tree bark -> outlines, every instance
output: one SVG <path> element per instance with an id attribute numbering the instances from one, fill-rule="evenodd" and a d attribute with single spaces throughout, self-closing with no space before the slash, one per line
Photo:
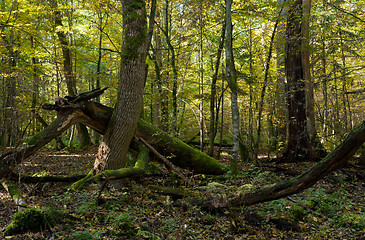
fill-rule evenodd
<path id="1" fill-rule="evenodd" d="M 308 159 L 313 160 L 313 148 L 310 139 L 307 125 L 306 112 L 307 114 L 306 101 L 306 97 L 304 75 L 302 57 L 303 52 L 302 47 L 302 34 L 301 30 L 302 14 L 302 0 L 297 0 L 290 5 L 288 10 L 287 31 L 287 37 L 285 66 L 288 85 L 288 101 L 289 123 L 289 129 L 287 145 L 282 157 L 282 160 L 289 161 L 294 161 Z"/>
<path id="2" fill-rule="evenodd" d="M 145 75 L 146 45 L 147 36 L 146 29 L 146 14 L 145 1 L 141 0 L 134 0 L 132 1 L 122 0 L 123 28 L 123 42 L 121 56 L 121 62 L 119 84 L 117 105 L 109 124 L 108 129 L 99 146 L 99 150 L 94 165 L 94 171 L 97 173 L 101 171 L 123 168 L 125 164 L 125 160 L 129 147 L 131 141 L 134 135 L 142 105 Z"/>
<path id="3" fill-rule="evenodd" d="M 238 164 L 239 146 L 239 120 L 240 122 L 239 116 L 239 112 L 237 94 L 238 87 L 237 84 L 237 78 L 236 71 L 234 63 L 232 43 L 233 38 L 232 37 L 232 27 L 233 29 L 231 18 L 231 10 L 232 0 L 226 0 L 226 60 L 226 78 L 229 87 L 231 91 L 231 101 L 232 121 L 233 143 L 233 147 L 230 161 L 231 171 L 234 175 L 238 173 L 238 169 L 237 164 Z"/>

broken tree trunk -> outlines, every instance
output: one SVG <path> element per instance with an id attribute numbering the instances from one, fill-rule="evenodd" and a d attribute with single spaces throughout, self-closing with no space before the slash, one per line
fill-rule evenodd
<path id="1" fill-rule="evenodd" d="M 57 110 L 57 118 L 47 127 L 33 137 L 29 142 L 27 146 L 17 151 L 5 153 L 0 156 L 0 180 L 7 175 L 20 163 L 34 154 L 42 147 L 60 135 L 71 126 L 80 122 L 101 134 L 105 134 L 108 124 L 113 112 L 113 109 L 96 102 L 90 101 L 89 100 L 97 97 L 104 93 L 107 88 L 103 88 L 80 94 L 74 97 L 56 97 L 56 104 L 44 104 L 43 108 L 47 110 Z M 138 123 L 137 135 L 144 138 L 148 142 L 158 151 L 166 156 L 171 156 L 170 162 L 178 166 L 184 168 L 188 168 L 198 173 L 215 174 L 223 174 L 226 170 L 225 166 L 207 155 L 191 147 L 180 140 L 170 136 L 166 133 L 142 120 Z"/>
<path id="2" fill-rule="evenodd" d="M 237 191 L 236 193 L 220 198 L 211 198 L 202 203 L 203 206 L 212 209 L 224 208 L 229 207 L 246 206 L 282 198 L 302 191 L 312 186 L 323 177 L 329 173 L 342 167 L 356 152 L 365 142 L 365 121 L 364 121 L 351 131 L 344 141 L 321 161 L 297 177 L 271 185 L 265 186 L 256 190 L 252 190 L 247 192 L 243 192 Z"/>
<path id="3" fill-rule="evenodd" d="M 102 89 L 97 89 L 93 91 L 81 94 L 75 97 L 56 98 L 56 103 L 44 105 L 43 108 L 47 110 L 57 110 L 57 118 L 49 125 L 37 134 L 28 142 L 28 146 L 16 151 L 5 153 L 0 156 L 0 179 L 4 178 L 7 175 L 20 163 L 34 154 L 42 147 L 59 136 L 72 125 L 81 122 L 89 122 L 92 127 L 95 131 L 102 132 L 106 128 L 107 122 L 102 122 L 109 119 L 111 115 L 108 115 L 112 110 L 107 111 L 106 109 L 112 109 L 105 106 L 98 112 L 93 112 L 94 109 L 98 109 L 98 103 L 87 101 L 101 95 L 107 88 Z"/>

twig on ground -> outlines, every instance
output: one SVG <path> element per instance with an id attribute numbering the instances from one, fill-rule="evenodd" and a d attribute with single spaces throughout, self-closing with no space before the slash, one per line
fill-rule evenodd
<path id="1" fill-rule="evenodd" d="M 138 140 L 142 143 L 152 152 L 159 158 L 163 161 L 166 166 L 167 164 L 167 167 L 168 169 L 173 171 L 187 183 L 191 185 L 193 185 L 195 184 L 191 181 L 178 170 L 172 163 L 161 154 L 152 146 L 146 141 L 142 138 L 140 137 L 136 139 Z"/>

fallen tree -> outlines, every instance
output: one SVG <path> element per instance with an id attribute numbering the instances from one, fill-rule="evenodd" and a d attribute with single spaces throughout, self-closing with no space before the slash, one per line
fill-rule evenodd
<path id="1" fill-rule="evenodd" d="M 207 195 L 203 198 L 195 197 L 194 202 L 206 208 L 213 209 L 250 205 L 282 198 L 302 191 L 310 187 L 327 174 L 342 167 L 365 142 L 365 121 L 352 130 L 341 144 L 321 161 L 297 177 L 271 185 L 249 189 L 241 188 L 231 193 L 222 192 L 224 194 Z M 94 175 L 90 172 L 85 178 L 75 184 L 79 186 L 86 182 L 95 181 L 103 181 L 145 174 L 146 152 L 152 153 L 159 158 L 172 162 L 166 167 L 174 169 L 173 165 L 189 169 L 198 173 L 221 174 L 225 173 L 227 168 L 222 164 L 205 154 L 191 147 L 180 140 L 154 127 L 143 120 L 139 120 L 136 137 L 139 142 L 144 144 L 146 148 L 136 147 L 140 154 L 134 167 L 107 171 Z M 95 97 L 101 95 L 106 89 L 98 89 L 93 91 L 81 94 L 75 97 L 58 98 L 55 104 L 44 105 L 45 109 L 57 111 L 57 117 L 55 121 L 32 138 L 28 146 L 20 150 L 6 153 L 0 156 L 0 180 L 13 171 L 17 164 L 29 157 L 50 141 L 55 138 L 72 125 L 81 122 L 103 135 L 106 131 L 114 109 L 89 100 Z"/>
<path id="2" fill-rule="evenodd" d="M 102 89 L 98 89 L 71 97 L 56 97 L 56 104 L 47 104 L 43 106 L 44 109 L 57 111 L 57 118 L 48 126 L 37 134 L 29 141 L 28 146 L 16 151 L 5 153 L 0 156 L 0 180 L 12 172 L 17 165 L 37 152 L 42 147 L 59 136 L 66 130 L 73 125 L 77 123 L 82 123 L 101 134 L 105 134 L 108 124 L 113 112 L 112 108 L 90 100 L 103 94 L 106 88 Z M 141 119 L 138 123 L 137 136 L 143 138 L 163 155 L 168 156 L 170 161 L 174 164 L 183 168 L 187 168 L 198 173 L 217 174 L 221 174 L 226 171 L 226 167 L 211 157 L 191 147 L 180 140 L 171 136 L 159 129 L 154 127 Z"/>
<path id="3" fill-rule="evenodd" d="M 225 196 L 220 195 L 217 197 L 211 197 L 206 200 L 201 202 L 201 205 L 210 209 L 216 209 L 230 207 L 247 206 L 278 199 L 294 194 L 298 193 L 312 186 L 325 176 L 331 172 L 341 168 L 357 151 L 365 142 L 365 120 L 361 124 L 356 127 L 347 135 L 346 139 L 321 161 L 300 175 L 298 176 L 272 185 L 264 186 L 258 189 L 238 191 Z"/>

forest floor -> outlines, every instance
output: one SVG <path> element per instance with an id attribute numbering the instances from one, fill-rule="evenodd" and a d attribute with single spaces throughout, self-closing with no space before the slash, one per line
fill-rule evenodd
<path id="1" fill-rule="evenodd" d="M 22 188 L 28 207 L 41 208 L 55 208 L 67 213 L 68 218 L 49 228 L 37 233 L 28 232 L 12 236 L 7 236 L 6 239 L 228 239 L 365 239 L 365 171 L 355 167 L 355 163 L 350 162 L 346 167 L 330 174 L 311 188 L 299 194 L 286 198 L 252 206 L 228 209 L 222 211 L 210 212 L 189 203 L 187 197 L 178 199 L 155 192 L 149 185 L 188 188 L 181 179 L 165 170 L 157 164 L 151 164 L 150 169 L 155 169 L 142 177 L 121 180 L 120 189 L 113 189 L 107 186 L 101 194 L 103 201 L 97 201 L 100 187 L 96 184 L 77 192 L 70 190 L 70 183 L 52 183 L 22 184 Z M 309 162 L 293 164 L 278 164 L 262 157 L 260 166 L 253 163 L 240 164 L 241 172 L 238 177 L 224 176 L 210 176 L 185 172 L 189 177 L 194 179 L 197 188 L 211 184 L 222 184 L 229 187 L 250 184 L 255 186 L 273 183 L 300 173 L 314 164 Z M 78 153 L 42 151 L 18 167 L 18 173 L 37 176 L 52 175 L 68 175 L 78 173 L 88 173 L 93 164 L 97 148 L 93 147 L 87 151 Z M 0 239 L 5 238 L 2 233 L 18 209 L 5 190 L 0 188 Z M 229 156 L 225 154 L 220 161 L 227 163 Z"/>

